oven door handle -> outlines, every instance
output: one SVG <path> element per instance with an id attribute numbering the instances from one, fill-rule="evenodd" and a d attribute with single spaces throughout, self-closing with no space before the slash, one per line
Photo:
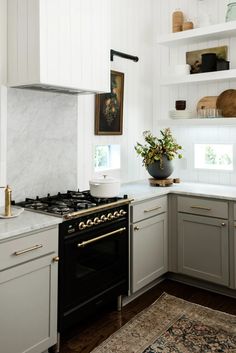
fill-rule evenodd
<path id="1" fill-rule="evenodd" d="M 105 234 L 95 238 L 91 239 L 87 241 L 83 241 L 82 243 L 78 243 L 77 246 L 77 247 L 81 248 L 79 247 L 84 247 L 90 244 L 98 241 L 107 237 L 118 234 L 119 233 L 121 233 L 125 231 L 126 229 L 126 227 L 122 227 L 124 228 L 120 228 L 116 230 Z"/>

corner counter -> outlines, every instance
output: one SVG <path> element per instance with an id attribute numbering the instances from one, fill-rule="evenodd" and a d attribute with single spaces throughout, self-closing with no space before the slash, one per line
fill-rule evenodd
<path id="1" fill-rule="evenodd" d="M 143 180 L 139 181 L 127 183 L 122 184 L 121 189 L 121 195 L 127 194 L 129 198 L 132 198 L 134 203 L 147 199 L 160 196 L 171 194 L 176 194 L 198 196 L 228 200 L 236 201 L 236 186 L 231 186 L 219 185 L 198 183 L 190 182 L 182 182 L 178 184 L 174 184 L 170 186 L 163 187 L 155 186 L 150 186 L 149 181 L 147 180 Z"/>

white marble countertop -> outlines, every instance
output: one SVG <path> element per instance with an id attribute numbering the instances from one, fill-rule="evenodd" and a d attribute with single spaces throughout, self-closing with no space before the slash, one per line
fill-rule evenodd
<path id="1" fill-rule="evenodd" d="M 182 182 L 178 184 L 174 184 L 171 186 L 164 187 L 154 186 L 150 186 L 148 179 L 140 181 L 122 184 L 121 189 L 120 195 L 127 194 L 129 198 L 133 198 L 135 203 L 137 202 L 154 197 L 166 195 L 172 193 L 193 196 L 198 196 L 228 200 L 232 200 L 236 201 L 236 187 L 232 186 L 218 185 L 197 183 L 187 182 Z"/>
<path id="2" fill-rule="evenodd" d="M 166 187 L 162 187 L 150 186 L 148 180 L 139 181 L 122 184 L 120 196 L 121 195 L 127 194 L 129 198 L 134 199 L 133 203 L 156 197 L 166 195 L 172 193 L 184 195 L 205 197 L 236 201 L 236 187 L 230 186 L 208 184 L 183 182 Z M 12 237 L 25 233 L 56 225 L 62 222 L 61 218 L 24 210 L 22 214 L 15 218 L 5 219 L 0 219 L 0 242 Z"/>
<path id="3" fill-rule="evenodd" d="M 25 210 L 18 217 L 6 219 L 0 219 L 0 242 L 12 237 L 21 235 L 21 234 L 37 230 L 55 225 L 56 225 L 62 222 L 62 219 L 58 217 L 50 216 Z"/>

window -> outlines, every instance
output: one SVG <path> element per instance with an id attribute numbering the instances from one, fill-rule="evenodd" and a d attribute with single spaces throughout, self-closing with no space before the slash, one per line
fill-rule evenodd
<path id="1" fill-rule="evenodd" d="M 96 145 L 95 148 L 95 155 L 94 162 L 95 172 L 112 169 L 119 169 L 120 167 L 120 145 Z"/>
<path id="2" fill-rule="evenodd" d="M 194 160 L 195 168 L 207 169 L 216 170 L 229 170 L 227 171 L 233 170 L 233 144 L 195 144 L 194 153 Z"/>

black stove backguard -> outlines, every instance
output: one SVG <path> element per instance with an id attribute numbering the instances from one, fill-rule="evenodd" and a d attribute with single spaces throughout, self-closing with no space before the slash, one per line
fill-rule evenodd
<path id="1" fill-rule="evenodd" d="M 68 221 L 63 222 L 60 226 L 59 231 L 59 254 L 60 258 L 59 267 L 59 311 L 58 322 L 59 332 L 63 333 L 73 326 L 79 323 L 90 316 L 109 303 L 116 300 L 121 295 L 127 295 L 128 289 L 128 204 L 120 206 L 105 211 L 97 212 L 89 215 Z M 87 225 L 85 228 L 80 225 Z"/>

